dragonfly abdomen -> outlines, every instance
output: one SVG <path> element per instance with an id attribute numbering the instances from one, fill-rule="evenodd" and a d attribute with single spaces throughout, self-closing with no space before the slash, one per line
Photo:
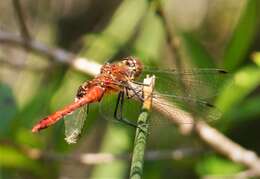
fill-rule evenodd
<path id="1" fill-rule="evenodd" d="M 44 118 L 41 120 L 33 127 L 32 132 L 37 132 L 48 127 L 52 125 L 58 121 L 65 116 L 69 115 L 77 109 L 87 104 L 96 102 L 100 101 L 105 91 L 105 89 L 99 86 L 95 86 L 93 87 L 88 89 L 85 96 L 84 96 L 67 106 L 66 106 L 62 109 L 54 113 L 49 116 Z"/>

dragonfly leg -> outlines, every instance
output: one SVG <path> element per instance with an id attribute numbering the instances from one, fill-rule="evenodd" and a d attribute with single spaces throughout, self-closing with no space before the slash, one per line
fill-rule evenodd
<path id="1" fill-rule="evenodd" d="M 127 88 L 124 88 L 124 91 L 127 97 L 127 99 L 129 99 L 133 96 L 130 96 L 130 95 Z"/>
<path id="2" fill-rule="evenodd" d="M 140 89 L 137 93 L 133 88 L 130 87 L 130 89 L 126 88 L 124 88 L 124 91 L 127 97 L 127 99 L 130 99 L 134 97 L 134 96 L 138 96 L 136 97 L 140 99 L 141 100 L 142 100 L 138 94 L 139 93 L 142 91 Z M 132 95 L 129 94 L 129 90 L 132 90 L 133 91 Z"/>
<path id="3" fill-rule="evenodd" d="M 123 114 L 123 110 L 124 96 L 124 92 L 119 92 L 118 96 L 115 110 L 114 114 L 114 118 L 120 122 L 122 122 L 128 125 L 136 128 L 137 126 L 138 125 L 124 118 L 123 117 L 122 112 Z"/>
<path id="4" fill-rule="evenodd" d="M 136 128 L 138 128 L 143 131 L 143 129 L 135 123 L 132 122 L 123 117 L 123 110 L 124 96 L 124 92 L 120 92 L 118 96 L 115 110 L 114 114 L 114 118 L 118 121 L 130 126 Z"/>
<path id="5" fill-rule="evenodd" d="M 139 89 L 138 91 L 133 88 L 130 86 L 129 85 L 129 89 L 125 88 L 126 93 L 128 98 L 129 99 L 135 96 L 141 101 L 143 102 L 144 101 L 143 96 L 143 94 L 140 95 L 140 94 L 142 91 L 142 89 Z M 129 94 L 129 90 L 133 91 L 132 92 L 132 95 Z"/>
<path id="6" fill-rule="evenodd" d="M 114 113 L 114 118 L 118 120 L 120 117 L 119 118 L 117 114 L 119 113 L 118 112 L 118 107 L 121 102 L 120 103 L 122 96 L 122 92 L 119 92 L 117 99 L 116 105 Z M 121 107 L 120 106 L 120 108 L 121 108 Z"/>
<path id="7" fill-rule="evenodd" d="M 119 92 L 116 105 L 115 111 L 114 113 L 114 117 L 117 121 L 122 122 L 128 125 L 136 128 L 137 126 L 138 125 L 122 117 L 124 116 L 122 114 L 123 112 L 124 95 L 124 92 Z"/>

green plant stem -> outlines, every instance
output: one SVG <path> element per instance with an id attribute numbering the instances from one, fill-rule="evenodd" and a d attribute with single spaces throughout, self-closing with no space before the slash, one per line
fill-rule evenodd
<path id="1" fill-rule="evenodd" d="M 139 116 L 138 119 L 137 125 L 138 125 L 136 132 L 132 161 L 130 173 L 130 178 L 133 179 L 138 179 L 142 177 L 143 171 L 144 155 L 146 144 L 149 128 L 149 110 L 151 109 L 152 101 L 151 95 L 153 90 L 154 82 L 154 77 L 152 77 L 144 80 L 145 85 L 146 84 L 151 84 L 147 88 L 146 90 L 144 86 L 144 103 L 142 109 L 142 111 Z"/>
<path id="2" fill-rule="evenodd" d="M 136 133 L 134 148 L 132 160 L 131 170 L 130 174 L 130 178 L 133 179 L 141 178 L 143 171 L 143 167 L 144 153 L 146 145 L 147 136 L 148 132 L 148 126 L 149 128 L 148 121 L 149 113 L 147 110 L 143 109 L 138 119 L 138 127 Z"/>

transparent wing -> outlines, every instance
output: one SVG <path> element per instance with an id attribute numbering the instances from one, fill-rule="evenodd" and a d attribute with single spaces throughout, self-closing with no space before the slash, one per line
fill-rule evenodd
<path id="1" fill-rule="evenodd" d="M 152 95 L 153 99 L 153 105 L 160 109 L 165 113 L 172 114 L 167 116 L 173 116 L 177 119 L 174 120 L 180 120 L 179 123 L 192 123 L 191 120 L 185 121 L 184 118 L 183 113 L 187 113 L 196 119 L 197 118 L 203 119 L 209 122 L 215 121 L 216 120 L 220 118 L 221 114 L 220 110 L 219 110 L 211 103 L 210 99 L 202 99 L 190 96 L 191 95 L 183 96 L 172 94 L 162 94 L 156 91 L 154 91 Z M 143 85 L 141 84 L 134 84 L 130 87 L 133 92 L 135 99 L 139 99 L 141 102 L 143 101 L 142 96 L 142 89 Z M 179 110 L 182 110 L 186 112 L 182 112 Z"/>
<path id="2" fill-rule="evenodd" d="M 168 95 L 154 94 L 153 97 L 153 104 L 158 106 L 161 108 L 167 109 L 169 107 L 173 109 L 177 108 L 189 113 L 194 119 L 202 119 L 207 121 L 208 122 L 212 122 L 218 120 L 221 116 L 221 111 L 218 109 L 208 101 L 184 96 Z M 185 121 L 183 115 L 183 113 L 178 110 L 174 111 L 175 110 L 172 110 L 167 113 L 175 114 L 170 116 L 176 116 L 176 120 L 178 120 L 180 124 L 181 123 L 187 124 L 188 123 L 192 123 L 189 121 Z"/>
<path id="3" fill-rule="evenodd" d="M 167 94 L 171 95 L 173 94 L 177 96 L 188 96 L 201 99 L 205 99 L 215 97 L 223 83 L 229 76 L 227 72 L 221 69 L 193 69 L 185 69 L 183 70 L 167 69 L 145 68 L 141 78 L 145 78 L 146 74 L 155 75 L 156 77 L 155 89 L 162 94 Z"/>
<path id="4" fill-rule="evenodd" d="M 65 118 L 65 139 L 68 144 L 71 144 L 76 143 L 79 138 L 83 128 L 85 120 L 86 120 L 87 114 L 87 105 L 75 111 L 70 115 L 66 117 Z"/>

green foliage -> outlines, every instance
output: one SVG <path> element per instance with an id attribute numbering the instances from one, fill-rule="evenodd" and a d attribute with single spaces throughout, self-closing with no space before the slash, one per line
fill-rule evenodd
<path id="1" fill-rule="evenodd" d="M 8 138 L 12 134 L 11 131 L 11 126 L 13 118 L 17 111 L 17 107 L 16 104 L 15 99 L 9 86 L 0 83 L 0 139 L 3 138 L 7 137 Z"/>
<path id="2" fill-rule="evenodd" d="M 258 95 L 256 96 L 250 97 L 244 100 L 235 107 L 228 113 L 226 118 L 230 120 L 232 120 L 233 123 L 242 123 L 248 121 L 253 120 L 259 116 L 260 114 L 259 108 L 260 104 L 260 96 Z"/>
<path id="3" fill-rule="evenodd" d="M 228 69 L 234 71 L 246 58 L 247 52 L 251 44 L 254 39 L 259 21 L 257 9 L 259 8 L 259 1 L 257 0 L 248 0 L 243 12 L 238 23 L 236 28 L 235 28 L 231 38 L 224 54 L 224 67 Z"/>
<path id="4" fill-rule="evenodd" d="M 183 33 L 181 34 L 183 45 L 188 55 L 193 66 L 200 68 L 212 68 L 216 67 L 212 58 L 205 48 L 206 47 L 203 47 L 199 41 L 189 33 Z"/>
<path id="5" fill-rule="evenodd" d="M 103 32 L 95 36 L 97 38 L 91 38 L 92 40 L 89 45 L 89 40 L 88 35 L 85 40 L 86 43 L 85 46 L 87 48 L 82 51 L 81 55 L 94 59 L 98 61 L 103 62 L 108 59 L 111 59 L 131 38 L 135 33 L 140 21 L 144 15 L 147 9 L 148 3 L 144 0 L 125 0 L 120 6 L 114 14 L 110 21 L 109 25 L 105 28 Z"/>
<path id="6" fill-rule="evenodd" d="M 160 58 L 163 58 L 162 54 L 163 50 L 163 44 L 164 46 L 166 35 L 165 37 L 165 32 L 161 18 L 156 14 L 155 10 L 154 6 L 150 7 L 144 19 L 142 25 L 141 23 L 140 31 L 134 43 L 133 48 L 133 53 L 140 58 L 143 62 L 147 64 L 151 64 L 153 63 L 158 64 Z"/>
<path id="7" fill-rule="evenodd" d="M 201 176 L 211 176 L 209 175 L 222 177 L 227 176 L 232 176 L 232 174 L 235 174 L 242 170 L 243 168 L 242 166 L 234 163 L 226 159 L 225 159 L 212 155 L 206 157 L 198 163 L 196 169 L 197 173 Z"/>
<path id="8" fill-rule="evenodd" d="M 45 172 L 40 163 L 35 160 L 31 159 L 27 156 L 21 152 L 14 148 L 6 146 L 0 146 L 0 154 L 1 152 L 0 159 L 0 166 L 3 167 L 16 169 L 32 171 L 33 173 L 38 174 L 36 175 L 42 174 Z"/>
<path id="9" fill-rule="evenodd" d="M 226 86 L 221 92 L 216 102 L 217 106 L 225 113 L 233 107 L 240 102 L 251 92 L 259 85 L 260 81 L 260 68 L 252 65 L 249 65 L 241 69 L 236 73 L 232 76 L 234 77 L 228 81 Z"/>

